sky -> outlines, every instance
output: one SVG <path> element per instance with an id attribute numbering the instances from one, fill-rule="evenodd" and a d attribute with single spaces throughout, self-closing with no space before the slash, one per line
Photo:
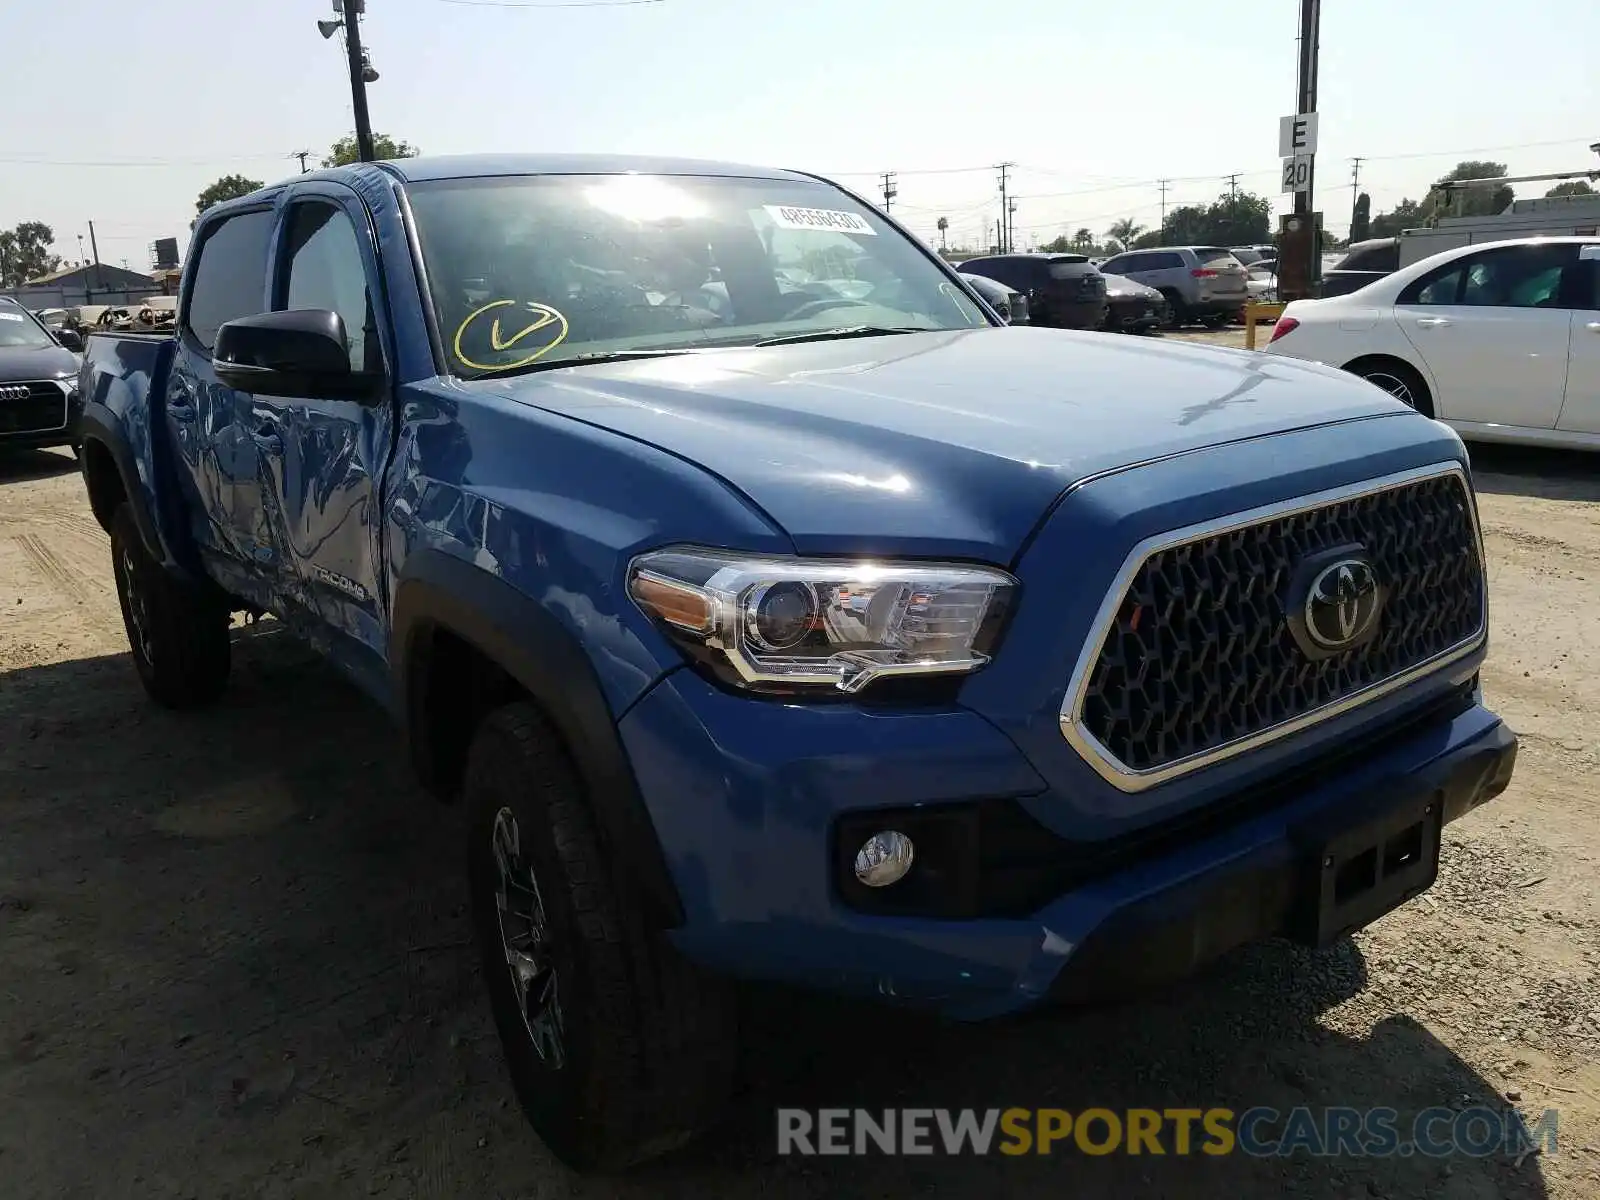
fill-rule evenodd
<path id="1" fill-rule="evenodd" d="M 1278 198 L 1277 120 L 1295 109 L 1297 0 L 955 3 L 950 0 L 447 0 L 369 0 L 361 30 L 381 79 L 368 87 L 373 127 L 432 152 L 577 151 L 692 155 L 819 171 L 873 198 L 883 170 L 899 173 L 894 213 L 931 242 L 938 217 L 948 217 L 950 244 L 977 244 L 999 214 L 994 164 L 1010 161 L 1019 245 L 1086 226 L 1099 235 L 1121 217 L 1158 226 L 1164 177 L 1169 205 L 1213 200 L 1229 183 Z M 55 229 L 57 253 L 74 262 L 92 219 L 102 261 L 148 270 L 153 239 L 186 234 L 196 195 L 218 176 L 236 173 L 271 183 L 300 170 L 292 151 L 312 150 L 312 164 L 354 124 L 339 37 L 324 42 L 314 24 L 332 13 L 328 0 L 0 0 L 0 42 L 9 50 L 0 134 L 0 228 L 39 219 Z M 1349 227 L 1351 156 L 1362 156 L 1361 183 L 1378 211 L 1413 196 L 1463 158 L 1492 158 L 1523 174 L 1600 167 L 1600 71 L 1593 62 L 1594 0 L 1523 0 L 1513 20 L 1501 0 L 1325 0 L 1322 11 L 1317 199 L 1329 230 Z"/>

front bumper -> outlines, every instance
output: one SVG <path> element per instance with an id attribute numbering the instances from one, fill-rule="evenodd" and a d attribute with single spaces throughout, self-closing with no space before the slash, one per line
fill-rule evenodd
<path id="1" fill-rule="evenodd" d="M 1183 974 L 1243 942 L 1295 932 L 1307 887 L 1304 830 L 1335 838 L 1371 820 L 1368 797 L 1381 794 L 1411 804 L 1426 796 L 1450 821 L 1499 794 L 1509 779 L 1517 747 L 1514 735 L 1470 694 L 1445 711 L 1430 707 L 1371 752 L 1348 756 L 1333 770 L 1303 776 L 1264 806 L 1216 806 L 1229 816 L 1115 856 L 1028 910 L 959 919 L 867 913 L 847 903 L 832 839 L 840 824 L 877 809 L 938 808 L 1009 798 L 1048 803 L 1047 786 L 1013 743 L 984 718 L 961 707 L 879 710 L 853 704 L 792 705 L 727 694 L 685 668 L 660 681 L 621 721 L 620 731 L 685 906 L 686 920 L 672 935 L 683 952 L 710 968 L 735 976 L 792 983 L 928 1006 L 965 1020 L 1005 1015 L 1054 999 L 1077 999 Z"/>

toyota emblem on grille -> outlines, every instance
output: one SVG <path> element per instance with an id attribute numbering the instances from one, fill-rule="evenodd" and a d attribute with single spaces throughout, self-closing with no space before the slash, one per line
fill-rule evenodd
<path id="1" fill-rule="evenodd" d="M 0 385 L 0 401 L 18 401 L 28 399 L 31 393 L 30 388 L 25 385 Z"/>
<path id="2" fill-rule="evenodd" d="M 1304 627 L 1309 639 L 1327 651 L 1339 652 L 1364 642 L 1375 630 L 1384 597 L 1370 562 L 1363 557 L 1346 557 L 1323 567 L 1311 580 L 1304 599 Z"/>

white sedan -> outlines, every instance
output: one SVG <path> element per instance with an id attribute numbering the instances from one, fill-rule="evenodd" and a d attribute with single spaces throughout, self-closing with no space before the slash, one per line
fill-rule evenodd
<path id="1" fill-rule="evenodd" d="M 1266 352 L 1339 366 L 1367 379 L 1423 413 L 1444 421 L 1468 439 L 1554 445 L 1600 450 L 1600 238 L 1534 238 L 1472 245 L 1439 253 L 1343 296 L 1290 303 L 1276 325 Z"/>

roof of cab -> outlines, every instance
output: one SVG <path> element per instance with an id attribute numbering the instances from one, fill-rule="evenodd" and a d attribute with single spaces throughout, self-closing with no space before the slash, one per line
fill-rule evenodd
<path id="1" fill-rule="evenodd" d="M 783 179 L 802 179 L 808 177 L 800 172 L 710 160 L 665 157 L 586 154 L 487 154 L 479 155 L 445 155 L 386 160 L 381 165 L 408 182 L 492 176 L 637 173 Z"/>

